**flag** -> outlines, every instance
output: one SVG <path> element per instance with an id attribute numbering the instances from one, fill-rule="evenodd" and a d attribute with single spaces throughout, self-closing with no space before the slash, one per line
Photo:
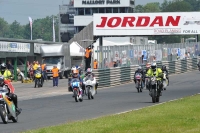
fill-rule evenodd
<path id="1" fill-rule="evenodd" d="M 54 20 L 54 16 L 53 18 L 53 42 L 55 42 L 55 31 Z"/>
<path id="2" fill-rule="evenodd" d="M 32 18 L 30 16 L 29 19 L 31 30 L 32 28 Z"/>

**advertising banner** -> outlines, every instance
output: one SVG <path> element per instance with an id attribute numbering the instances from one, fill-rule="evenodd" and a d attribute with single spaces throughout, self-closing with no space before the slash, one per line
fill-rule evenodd
<path id="1" fill-rule="evenodd" d="M 181 61 L 183 59 L 185 59 L 185 54 L 186 50 L 184 49 L 180 49 L 180 57 Z"/>
<path id="2" fill-rule="evenodd" d="M 163 48 L 163 58 L 167 58 L 168 53 L 167 48 Z"/>
<path id="3" fill-rule="evenodd" d="M 142 50 L 142 55 L 144 56 L 143 59 L 143 60 L 147 60 L 147 51 L 146 50 Z"/>
<path id="4" fill-rule="evenodd" d="M 0 51 L 5 52 L 24 52 L 29 53 L 30 51 L 30 43 L 23 43 L 9 42 L 0 42 Z"/>
<path id="5" fill-rule="evenodd" d="M 133 50 L 130 50 L 129 53 L 129 57 L 131 58 L 135 57 L 134 56 Z"/>
<path id="6" fill-rule="evenodd" d="M 160 50 L 155 50 L 156 61 L 162 61 L 162 51 Z"/>
<path id="7" fill-rule="evenodd" d="M 110 35 L 193 35 L 200 34 L 200 12 L 163 12 L 161 13 L 123 13 L 101 14 L 94 14 L 93 17 L 93 25 L 94 35 L 103 35 L 101 36 Z"/>

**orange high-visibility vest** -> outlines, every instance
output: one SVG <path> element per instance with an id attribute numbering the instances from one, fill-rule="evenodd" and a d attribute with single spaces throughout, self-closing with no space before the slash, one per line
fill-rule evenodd
<path id="1" fill-rule="evenodd" d="M 42 67 L 42 71 L 43 71 L 46 65 L 47 64 L 42 64 L 41 69 Z"/>
<path id="2" fill-rule="evenodd" d="M 96 61 L 94 61 L 93 66 L 94 64 L 94 69 L 97 69 L 97 66 L 98 62 Z"/>
<path id="3" fill-rule="evenodd" d="M 88 58 L 90 57 L 90 54 L 91 50 L 87 49 L 86 50 L 85 57 Z"/>
<path id="4" fill-rule="evenodd" d="M 52 69 L 53 77 L 58 77 L 59 75 L 59 69 L 58 68 L 54 68 Z"/>

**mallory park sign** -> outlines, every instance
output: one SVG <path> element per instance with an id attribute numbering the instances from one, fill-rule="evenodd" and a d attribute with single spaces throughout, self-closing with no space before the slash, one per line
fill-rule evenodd
<path id="1" fill-rule="evenodd" d="M 82 0 L 82 4 L 85 5 L 96 5 L 99 4 L 97 5 L 111 4 L 120 4 L 120 0 Z"/>

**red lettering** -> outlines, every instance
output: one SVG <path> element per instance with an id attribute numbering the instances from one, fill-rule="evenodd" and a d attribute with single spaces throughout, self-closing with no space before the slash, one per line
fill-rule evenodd
<path id="1" fill-rule="evenodd" d="M 120 17 L 113 17 L 109 19 L 107 23 L 107 26 L 113 28 L 118 27 L 120 24 L 122 20 Z M 116 20 L 116 21 L 113 25 L 114 20 Z"/>
<path id="2" fill-rule="evenodd" d="M 168 16 L 165 26 L 169 26 L 170 22 L 173 26 L 178 26 L 181 16 L 176 16 L 176 19 L 173 18 L 173 16 Z"/>
<path id="3" fill-rule="evenodd" d="M 134 27 L 134 26 L 133 22 L 135 21 L 135 17 L 124 17 L 122 24 L 122 27 L 126 27 L 127 23 L 129 26 L 130 27 Z"/>
<path id="4" fill-rule="evenodd" d="M 148 26 L 148 25 L 150 21 L 150 17 L 144 17 L 146 16 L 142 17 L 138 17 L 138 20 L 136 24 L 136 27 L 143 27 Z M 142 25 L 142 21 L 144 20 L 144 23 Z"/>
<path id="5" fill-rule="evenodd" d="M 151 24 L 150 27 L 154 27 L 155 24 L 158 24 L 159 26 L 163 26 L 163 20 L 162 16 L 156 16 L 156 17 Z"/>
<path id="6" fill-rule="evenodd" d="M 96 27 L 102 27 L 100 28 L 105 27 L 107 21 L 107 17 L 101 17 L 102 21 L 100 25 L 96 25 Z"/>
<path id="7" fill-rule="evenodd" d="M 138 18 L 137 18 L 133 16 L 128 16 L 130 17 L 112 17 L 108 19 L 108 17 L 101 17 L 101 23 L 98 25 L 97 23 L 96 27 L 100 28 L 104 28 L 106 26 L 111 28 L 122 27 L 147 27 L 149 24 L 149 27 L 155 27 L 153 26 L 157 25 L 161 27 L 164 26 L 162 27 L 166 26 L 166 27 L 171 25 L 174 26 L 178 26 L 181 16 L 176 16 L 175 18 L 172 16 L 168 16 L 166 22 L 163 22 L 163 16 L 155 16 L 155 17 L 150 24 L 151 18 L 147 16 L 138 16 Z M 138 22 L 135 22 L 136 21 Z"/>

